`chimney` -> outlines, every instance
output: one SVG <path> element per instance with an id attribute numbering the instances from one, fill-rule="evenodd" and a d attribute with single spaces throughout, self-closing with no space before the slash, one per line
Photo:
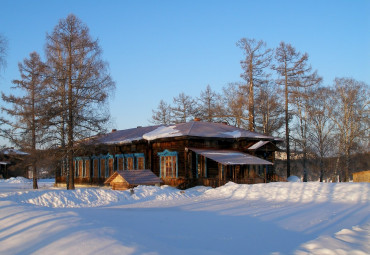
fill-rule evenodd
<path id="1" fill-rule="evenodd" d="M 117 129 L 112 129 L 111 133 L 112 131 L 112 133 L 117 131 Z"/>

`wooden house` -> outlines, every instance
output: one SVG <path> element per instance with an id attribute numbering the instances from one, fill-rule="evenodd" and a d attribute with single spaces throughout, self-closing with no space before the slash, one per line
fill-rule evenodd
<path id="1" fill-rule="evenodd" d="M 0 150 L 0 178 L 7 178 L 21 176 L 28 178 L 28 173 L 27 168 L 23 163 L 25 159 L 29 154 L 25 152 L 11 148 L 5 148 Z"/>
<path id="2" fill-rule="evenodd" d="M 161 125 L 145 127 L 140 127 L 124 130 L 114 130 L 110 133 L 92 138 L 83 142 L 83 150 L 79 150 L 79 155 L 74 158 L 75 174 L 75 184 L 103 184 L 116 171 L 149 169 L 166 184 L 182 188 L 198 185 L 203 185 L 216 187 L 231 181 L 238 183 L 258 183 L 272 180 L 273 172 L 274 153 L 277 149 L 276 144 L 282 141 L 277 138 L 264 135 L 221 123 L 214 123 L 198 121 L 193 121 L 174 125 Z M 62 167 L 56 176 L 56 183 L 65 183 L 66 169 Z"/>

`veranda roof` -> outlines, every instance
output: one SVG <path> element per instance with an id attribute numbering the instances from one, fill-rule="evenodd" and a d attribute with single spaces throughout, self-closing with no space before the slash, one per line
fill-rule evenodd
<path id="1" fill-rule="evenodd" d="M 127 170 L 114 172 L 105 182 L 105 184 L 110 184 L 112 180 L 114 180 L 119 174 L 128 184 L 133 185 L 153 185 L 162 182 L 160 178 L 155 175 L 151 170 L 145 169 L 147 170 Z"/>
<path id="2" fill-rule="evenodd" d="M 273 165 L 273 163 L 263 159 L 241 152 L 229 150 L 223 150 L 205 149 L 191 148 L 187 148 L 195 152 L 215 161 L 224 165 Z"/>

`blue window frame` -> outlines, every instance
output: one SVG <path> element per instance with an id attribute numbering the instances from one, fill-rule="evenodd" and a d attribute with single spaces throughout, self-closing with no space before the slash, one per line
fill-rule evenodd
<path id="1" fill-rule="evenodd" d="M 125 169 L 124 164 L 124 155 L 122 154 L 117 154 L 119 155 L 115 155 L 116 167 L 116 171 L 120 171 Z"/>
<path id="2" fill-rule="evenodd" d="M 164 150 L 163 152 L 159 152 L 158 155 L 160 158 L 160 177 L 163 178 L 171 178 L 178 177 L 178 153 L 175 151 Z"/>
<path id="3" fill-rule="evenodd" d="M 130 170 L 134 170 L 135 167 L 134 162 L 134 154 L 124 154 L 126 166 L 125 169 Z"/>
<path id="4" fill-rule="evenodd" d="M 95 155 L 91 157 L 92 159 L 92 172 L 91 176 L 96 177 L 94 176 L 101 177 L 100 162 L 99 156 L 95 156 Z M 97 170 L 97 173 L 95 173 L 95 170 Z"/>
<path id="5" fill-rule="evenodd" d="M 145 169 L 145 158 L 144 153 L 136 153 L 134 154 L 135 158 L 135 169 L 141 170 Z"/>

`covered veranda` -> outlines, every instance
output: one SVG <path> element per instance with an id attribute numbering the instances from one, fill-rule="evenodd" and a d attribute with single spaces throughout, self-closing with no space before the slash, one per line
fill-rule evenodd
<path id="1" fill-rule="evenodd" d="M 230 150 L 209 149 L 187 148 L 196 154 L 196 178 L 199 185 L 204 185 L 216 187 L 223 185 L 230 181 L 241 184 L 250 184 L 267 182 L 267 176 L 268 166 L 274 165 L 273 163 L 264 159 L 242 152 Z"/>

